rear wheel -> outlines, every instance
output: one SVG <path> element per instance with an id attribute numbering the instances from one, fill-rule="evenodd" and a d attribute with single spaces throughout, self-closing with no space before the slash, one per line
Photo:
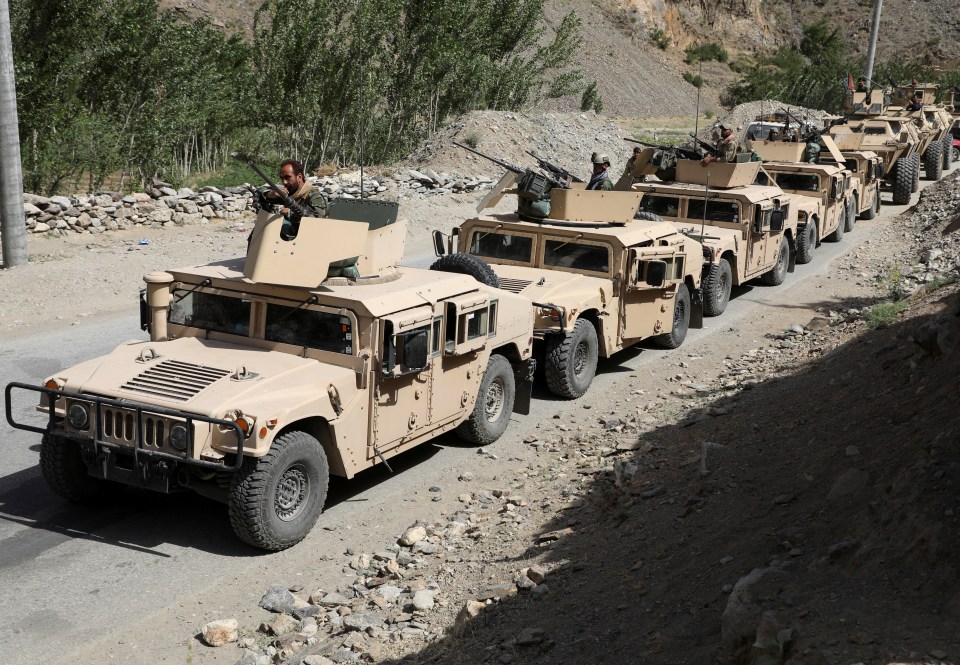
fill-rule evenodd
<path id="1" fill-rule="evenodd" d="M 77 442 L 61 438 L 47 433 L 42 437 L 39 461 L 44 478 L 54 492 L 61 497 L 77 503 L 95 503 L 116 495 L 124 489 L 123 485 L 113 482 L 96 478 L 89 475 L 86 464 L 82 460 L 80 447 Z"/>
<path id="2" fill-rule="evenodd" d="M 909 204 L 914 176 L 913 160 L 909 156 L 905 156 L 896 162 L 894 169 L 895 169 L 893 186 L 893 203 L 897 205 L 904 205 Z"/>
<path id="3" fill-rule="evenodd" d="M 943 149 L 943 167 L 945 170 L 949 170 L 956 159 L 954 155 L 953 140 L 953 136 L 949 134 L 942 139 Z"/>
<path id="4" fill-rule="evenodd" d="M 778 286 L 785 280 L 788 268 L 789 256 L 789 245 L 785 236 L 781 236 L 780 243 L 774 267 L 769 271 L 761 275 L 760 279 L 763 284 L 770 286 Z"/>
<path id="5" fill-rule="evenodd" d="M 329 467 L 325 452 L 317 439 L 306 432 L 294 430 L 279 435 L 263 457 L 245 459 L 242 468 L 233 476 L 228 501 L 228 511 L 232 527 L 239 538 L 249 544 L 266 550 L 277 551 L 291 547 L 302 540 L 310 531 L 319 517 L 326 499 L 329 482 Z"/>
<path id="6" fill-rule="evenodd" d="M 587 391 L 596 373 L 599 350 L 597 331 L 589 320 L 578 319 L 572 330 L 565 334 L 555 334 L 548 337 L 545 357 L 544 370 L 548 389 L 557 396 L 571 399 L 580 397 Z"/>
<path id="7" fill-rule="evenodd" d="M 926 179 L 935 181 L 940 180 L 943 174 L 944 158 L 943 154 L 944 144 L 940 141 L 933 141 L 927 148 L 923 156 Z"/>
<path id="8" fill-rule="evenodd" d="M 718 263 L 710 265 L 705 276 L 702 281 L 703 303 L 703 315 L 708 316 L 718 316 L 724 312 L 729 302 L 733 281 L 732 268 L 727 258 L 721 258 Z"/>
<path id="9" fill-rule="evenodd" d="M 874 193 L 874 199 L 870 208 L 862 213 L 862 219 L 867 220 L 871 220 L 875 218 L 879 211 L 880 205 L 880 194 L 879 189 Z"/>
<path id="10" fill-rule="evenodd" d="M 456 428 L 455 433 L 464 440 L 477 445 L 485 445 L 496 441 L 506 429 L 513 411 L 516 392 L 514 371 L 510 363 L 503 355 L 493 354 L 489 360 L 483 376 L 474 408 L 469 418 Z"/>
<path id="11" fill-rule="evenodd" d="M 828 236 L 826 238 L 827 241 L 832 242 L 839 242 L 843 237 L 845 233 L 847 224 L 846 220 L 848 208 L 845 204 L 841 208 L 840 217 L 837 228 Z"/>
<path id="12" fill-rule="evenodd" d="M 691 302 L 689 292 L 685 284 L 679 284 L 674 299 L 674 307 L 673 326 L 671 331 L 654 337 L 652 341 L 658 346 L 667 349 L 674 349 L 680 346 L 684 341 L 688 331 L 691 309 Z"/>
<path id="13" fill-rule="evenodd" d="M 796 263 L 801 264 L 806 264 L 812 262 L 812 256 L 816 243 L 816 226 L 812 223 L 808 223 L 803 228 L 798 230 L 796 257 Z"/>
<path id="14" fill-rule="evenodd" d="M 913 170 L 914 176 L 911 193 L 916 193 L 919 189 L 920 176 L 921 164 L 921 156 L 918 154 L 913 156 L 914 172 Z"/>
<path id="15" fill-rule="evenodd" d="M 951 153 L 953 162 L 960 163 L 960 147 L 952 146 Z"/>

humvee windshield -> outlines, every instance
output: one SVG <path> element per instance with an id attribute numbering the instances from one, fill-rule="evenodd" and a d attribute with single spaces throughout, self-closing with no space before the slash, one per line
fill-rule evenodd
<path id="1" fill-rule="evenodd" d="M 242 335 L 249 335 L 250 309 L 250 302 L 239 298 L 181 289 L 176 289 L 173 294 L 173 300 L 167 317 L 170 323 L 193 327 L 215 332 L 221 332 Z"/>
<path id="2" fill-rule="evenodd" d="M 595 272 L 609 272 L 609 249 L 603 246 L 583 244 L 564 240 L 547 240 L 544 249 L 544 266 L 556 267 Z"/>
<path id="3" fill-rule="evenodd" d="M 740 207 L 738 202 L 734 201 L 730 201 L 710 200 L 706 206 L 706 221 L 731 222 L 736 223 L 740 221 Z M 703 199 L 689 199 L 688 206 L 687 218 L 695 220 L 700 220 L 704 218 L 704 203 Z"/>
<path id="4" fill-rule="evenodd" d="M 272 304 L 267 305 L 265 338 L 270 341 L 345 354 L 352 354 L 353 349 L 352 321 L 347 317 L 331 313 Z"/>
<path id="5" fill-rule="evenodd" d="M 645 194 L 640 205 L 639 210 L 663 216 L 672 217 L 676 217 L 679 212 L 679 198 L 673 197 Z"/>
<path id="6" fill-rule="evenodd" d="M 474 255 L 487 258 L 529 263 L 531 260 L 533 240 L 531 237 L 477 230 L 472 234 L 469 252 Z"/>
<path id="7" fill-rule="evenodd" d="M 819 179 L 818 175 L 793 173 L 779 173 L 774 176 L 781 189 L 797 191 L 808 191 L 815 192 L 819 191 Z"/>

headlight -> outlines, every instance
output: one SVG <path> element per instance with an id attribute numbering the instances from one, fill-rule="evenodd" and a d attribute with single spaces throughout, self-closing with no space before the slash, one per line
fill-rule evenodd
<path id="1" fill-rule="evenodd" d="M 170 428 L 169 439 L 170 445 L 176 450 L 180 452 L 185 452 L 187 449 L 189 441 L 189 434 L 185 425 L 177 424 Z"/>
<path id="2" fill-rule="evenodd" d="M 806 220 L 807 216 L 807 215 L 806 211 L 798 211 L 798 221 L 802 221 Z"/>
<path id="3" fill-rule="evenodd" d="M 77 430 L 86 430 L 89 424 L 89 412 L 87 406 L 83 404 L 75 402 L 68 408 L 67 418 L 70 425 Z"/>

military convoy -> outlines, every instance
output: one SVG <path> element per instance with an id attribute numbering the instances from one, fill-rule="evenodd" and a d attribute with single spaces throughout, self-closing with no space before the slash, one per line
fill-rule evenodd
<path id="1" fill-rule="evenodd" d="M 502 435 L 514 410 L 527 412 L 533 368 L 534 311 L 529 299 L 458 274 L 396 266 L 402 254 L 406 223 L 396 218 L 397 205 L 371 201 L 338 201 L 330 206 L 330 219 L 304 219 L 295 238 L 281 239 L 282 216 L 260 213 L 246 257 L 148 275 L 140 313 L 150 341 L 128 341 L 106 355 L 55 373 L 40 386 L 13 383 L 6 388 L 8 405 L 13 390 L 36 391 L 49 422 L 42 428 L 11 421 L 12 426 L 42 434 L 40 465 L 47 482 L 60 495 L 77 502 L 101 499 L 127 484 L 167 493 L 191 489 L 226 502 L 234 533 L 248 544 L 276 551 L 300 542 L 314 525 L 324 505 L 330 474 L 347 478 L 449 430 L 476 444 L 488 444 Z M 359 257 L 360 279 L 326 278 L 331 262 Z"/>

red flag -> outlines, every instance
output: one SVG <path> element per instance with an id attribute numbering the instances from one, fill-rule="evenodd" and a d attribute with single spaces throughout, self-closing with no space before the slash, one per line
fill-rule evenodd
<path id="1" fill-rule="evenodd" d="M 852 74 L 848 74 L 848 79 L 847 84 L 848 90 L 853 91 L 855 88 L 854 80 L 852 76 Z"/>

